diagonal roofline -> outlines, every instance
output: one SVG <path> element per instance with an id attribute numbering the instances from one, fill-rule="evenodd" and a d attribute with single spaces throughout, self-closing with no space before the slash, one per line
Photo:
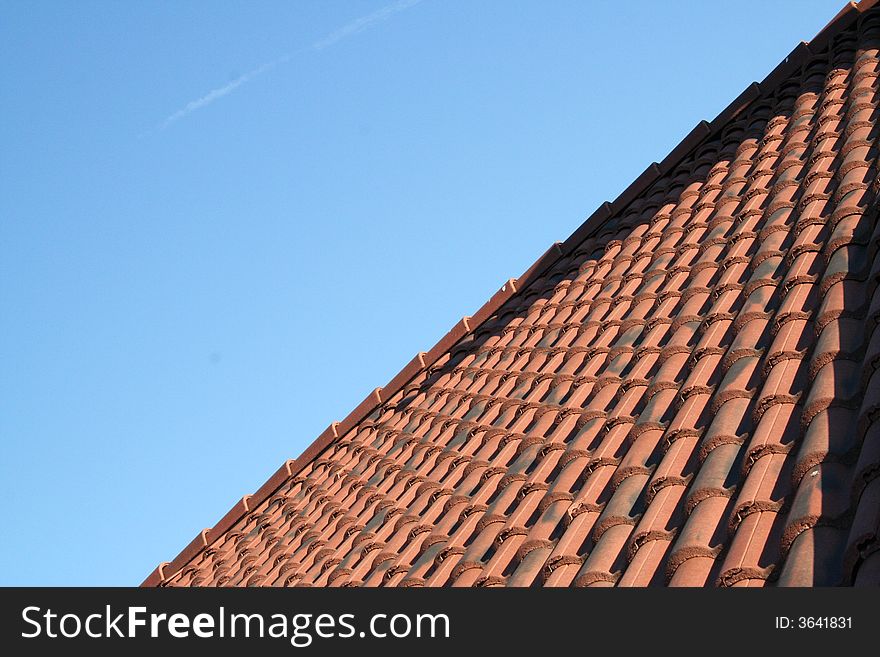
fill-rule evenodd
<path id="1" fill-rule="evenodd" d="M 753 82 L 711 121 L 701 120 L 661 162 L 652 162 L 613 202 L 605 201 L 563 242 L 556 242 L 518 278 L 510 279 L 473 315 L 464 317 L 428 351 L 419 353 L 383 387 L 376 388 L 350 413 L 341 421 L 332 423 L 296 459 L 288 460 L 252 495 L 246 495 L 211 528 L 204 529 L 170 562 L 162 562 L 142 583 L 143 587 L 157 586 L 176 573 L 229 530 L 242 518 L 271 496 L 285 481 L 299 472 L 337 439 L 356 426 L 379 406 L 391 398 L 416 376 L 431 366 L 465 337 L 475 331 L 510 299 L 550 269 L 559 259 L 572 253 L 585 239 L 594 235 L 613 217 L 618 215 L 660 178 L 668 173 L 706 141 L 716 136 L 735 117 L 760 97 L 773 91 L 812 55 L 821 51 L 841 32 L 851 26 L 858 16 L 872 8 L 879 0 L 863 0 L 847 3 L 829 23 L 809 42 L 801 42 L 760 82 Z"/>

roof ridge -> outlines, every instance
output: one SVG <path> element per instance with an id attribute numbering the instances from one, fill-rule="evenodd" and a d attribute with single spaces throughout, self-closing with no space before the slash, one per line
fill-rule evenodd
<path id="1" fill-rule="evenodd" d="M 172 576 L 270 496 L 287 480 L 299 472 L 337 439 L 356 426 L 373 411 L 396 394 L 419 373 L 428 369 L 466 336 L 473 333 L 519 291 L 538 279 L 560 259 L 573 253 L 584 240 L 593 235 L 610 219 L 619 214 L 663 176 L 670 172 L 702 144 L 719 133 L 734 118 L 758 99 L 774 90 L 811 56 L 826 48 L 837 34 L 850 27 L 857 17 L 875 6 L 879 0 L 861 0 L 847 3 L 827 25 L 809 42 L 802 41 L 760 82 L 753 82 L 711 121 L 702 120 L 677 144 L 661 162 L 653 162 L 611 202 L 605 201 L 563 242 L 556 242 L 519 277 L 506 281 L 474 315 L 462 317 L 428 352 L 419 352 L 384 387 L 376 388 L 350 413 L 341 421 L 332 423 L 294 460 L 288 460 L 252 495 L 246 495 L 211 528 L 202 530 L 171 562 L 163 562 L 145 579 L 141 586 L 156 586 Z"/>

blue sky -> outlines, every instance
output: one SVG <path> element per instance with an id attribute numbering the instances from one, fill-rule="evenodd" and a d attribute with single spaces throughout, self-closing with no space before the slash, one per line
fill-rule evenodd
<path id="1" fill-rule="evenodd" d="M 418 351 L 426 350 L 462 316 L 474 312 L 504 280 L 522 273 L 552 242 L 566 238 L 603 200 L 612 199 L 653 160 L 661 160 L 700 119 L 711 119 L 754 79 L 761 79 L 802 39 L 810 39 L 838 12 L 843 1 L 640 2 L 412 0 L 303 1 L 297 2 L 1 2 L 0 7 L 0 492 L 5 517 L 0 532 L 0 585 L 137 585 L 161 561 L 170 560 L 204 527 L 213 525 L 242 495 L 253 492 L 285 459 L 296 457 L 330 422 L 344 417 L 370 390 L 385 383 Z"/>

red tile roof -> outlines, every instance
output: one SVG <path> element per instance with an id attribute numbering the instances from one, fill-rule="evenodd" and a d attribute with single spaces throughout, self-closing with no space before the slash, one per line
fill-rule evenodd
<path id="1" fill-rule="evenodd" d="M 763 82 L 751 85 L 714 122 L 701 122 L 663 162 L 653 164 L 614 202 L 603 204 L 567 241 L 553 245 L 521 278 L 509 281 L 472 317 L 463 318 L 432 350 L 418 355 L 387 386 L 377 389 L 343 421 L 331 425 L 296 461 L 288 461 L 255 495 L 245 497 L 214 527 L 204 531 L 172 562 L 158 567 L 144 585 L 479 586 L 820 585 L 880 583 L 880 349 L 880 266 L 877 192 L 880 13 L 868 0 L 847 6 L 810 44 L 802 43 Z"/>

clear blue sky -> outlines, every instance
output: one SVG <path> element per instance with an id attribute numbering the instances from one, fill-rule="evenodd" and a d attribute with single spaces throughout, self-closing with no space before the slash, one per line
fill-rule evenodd
<path id="1" fill-rule="evenodd" d="M 602 201 L 613 198 L 653 160 L 661 160 L 700 119 L 711 119 L 753 80 L 762 78 L 802 39 L 810 39 L 840 10 L 844 1 L 636 2 L 425 0 L 405 9 L 386 0 L 311 2 L 3 2 L 0 8 L 0 491 L 4 517 L 0 531 L 0 585 L 137 585 L 161 561 L 171 559 L 204 527 L 213 525 L 242 495 L 253 492 L 285 459 L 295 457 L 332 421 L 342 418 L 374 387 L 382 385 L 418 351 L 427 349 L 462 316 L 476 310 L 505 279 L 521 274 L 552 242 L 566 238 Z"/>

